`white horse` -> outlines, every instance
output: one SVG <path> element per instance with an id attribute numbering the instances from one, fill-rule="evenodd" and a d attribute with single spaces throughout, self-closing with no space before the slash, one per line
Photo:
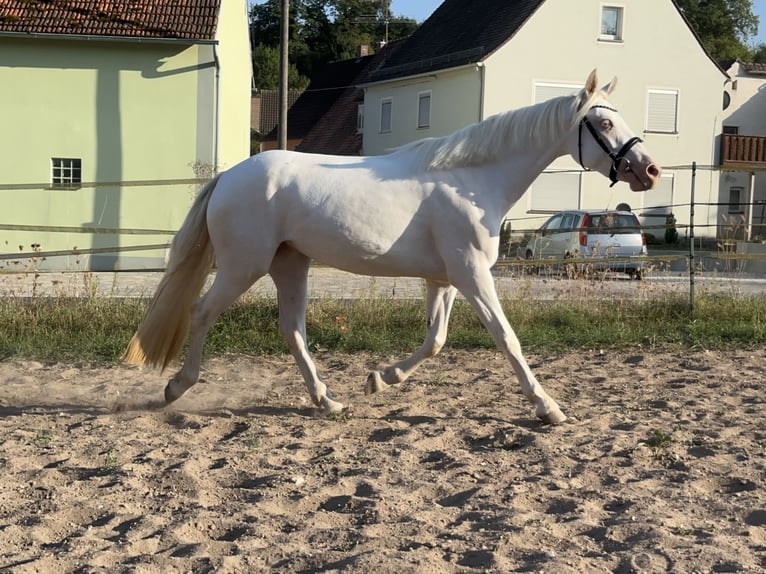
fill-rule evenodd
<path id="1" fill-rule="evenodd" d="M 200 193 L 172 243 L 167 269 L 143 320 L 126 351 L 126 361 L 165 368 L 180 354 L 189 329 L 190 340 L 185 363 L 166 385 L 165 400 L 170 404 L 198 381 L 204 338 L 213 321 L 257 280 L 269 273 L 278 289 L 279 327 L 300 369 L 314 404 L 329 413 L 344 409 L 321 380 L 309 353 L 306 337 L 307 278 L 311 259 L 358 275 L 423 277 L 426 281 L 427 334 L 423 345 L 411 356 L 367 377 L 367 393 L 405 381 L 425 359 L 438 354 L 446 339 L 448 319 L 458 290 L 472 306 L 517 374 L 524 396 L 534 404 L 537 417 L 553 425 L 567 418 L 530 371 L 517 338 L 502 311 L 490 269 L 498 257 L 499 231 L 505 215 L 545 167 L 567 152 L 579 160 L 583 167 L 628 183 L 634 192 L 652 188 L 662 173 L 615 109 L 605 100 L 615 86 L 615 81 L 598 91 L 595 69 L 579 94 L 496 115 L 444 137 L 416 141 L 383 156 L 361 157 L 317 155 L 275 150 L 253 156 L 215 177 Z M 215 259 L 217 270 L 214 281 L 204 297 L 198 298 Z"/>

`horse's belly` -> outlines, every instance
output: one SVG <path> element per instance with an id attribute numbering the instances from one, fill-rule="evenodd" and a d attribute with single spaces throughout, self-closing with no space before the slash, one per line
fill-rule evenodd
<path id="1" fill-rule="evenodd" d="M 415 246 L 404 250 L 394 245 L 384 252 L 369 245 L 340 241 L 325 245 L 319 240 L 305 242 L 290 242 L 291 246 L 310 257 L 316 262 L 352 273 L 373 276 L 401 276 L 422 277 L 434 280 L 446 280 L 446 272 L 442 261 L 436 254 L 427 250 L 418 250 Z"/>

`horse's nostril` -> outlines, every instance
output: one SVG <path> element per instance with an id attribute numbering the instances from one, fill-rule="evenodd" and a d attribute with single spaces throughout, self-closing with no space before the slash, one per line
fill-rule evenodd
<path id="1" fill-rule="evenodd" d="M 653 178 L 657 178 L 661 176 L 662 171 L 659 167 L 654 164 L 650 164 L 647 168 L 646 171 L 649 176 Z"/>

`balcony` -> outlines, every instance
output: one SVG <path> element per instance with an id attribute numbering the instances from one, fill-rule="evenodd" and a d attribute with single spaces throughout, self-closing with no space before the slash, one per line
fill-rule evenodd
<path id="1" fill-rule="evenodd" d="M 762 168 L 766 167 L 766 137 L 760 136 L 750 136 L 727 134 L 721 135 L 720 162 L 721 167 L 738 168 L 758 167 Z"/>

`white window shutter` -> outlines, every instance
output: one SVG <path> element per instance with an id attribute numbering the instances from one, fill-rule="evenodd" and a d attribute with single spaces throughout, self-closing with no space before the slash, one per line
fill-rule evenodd
<path id="1" fill-rule="evenodd" d="M 543 83 L 537 83 L 535 86 L 534 103 L 540 103 L 557 97 L 573 95 L 578 93 L 582 88 L 582 86 L 571 84 Z"/>
<path id="2" fill-rule="evenodd" d="M 568 209 L 578 209 L 580 194 L 580 174 L 565 172 L 547 172 L 541 174 L 532 184 L 529 191 L 531 195 L 530 211 L 537 212 L 555 212 Z"/>
<path id="3" fill-rule="evenodd" d="M 677 133 L 677 114 L 678 92 L 665 90 L 650 90 L 648 94 L 647 131 L 651 132 L 670 133 Z"/>

